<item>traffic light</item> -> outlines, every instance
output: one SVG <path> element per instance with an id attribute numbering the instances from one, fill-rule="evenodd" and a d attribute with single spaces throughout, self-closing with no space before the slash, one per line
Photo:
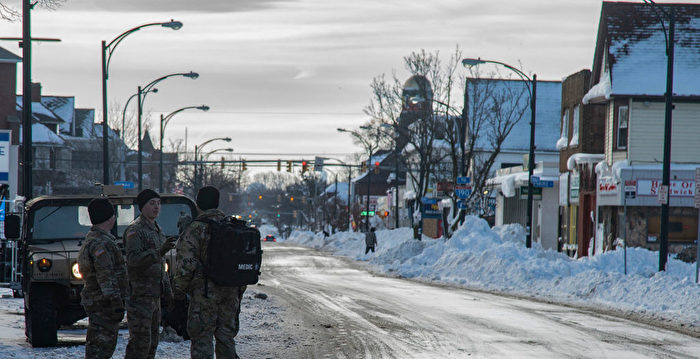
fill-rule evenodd
<path id="1" fill-rule="evenodd" d="M 380 162 L 378 161 L 376 161 L 374 165 L 374 174 L 379 174 L 380 172 L 380 167 L 379 169 Z"/>
<path id="2" fill-rule="evenodd" d="M 308 165 L 306 161 L 302 161 L 302 174 L 304 174 L 308 169 Z"/>
<path id="3" fill-rule="evenodd" d="M 221 169 L 223 170 L 225 167 L 225 158 L 223 155 L 221 158 Z"/>
<path id="4" fill-rule="evenodd" d="M 290 201 L 293 202 L 294 201 L 294 197 L 292 197 L 294 196 L 290 197 Z"/>
<path id="5" fill-rule="evenodd" d="M 291 161 L 287 161 L 287 172 L 292 172 L 292 170 L 293 162 Z"/>
<path id="6" fill-rule="evenodd" d="M 361 172 L 363 172 L 363 173 L 367 171 L 367 164 L 368 163 L 364 162 L 362 164 Z"/>
<path id="7" fill-rule="evenodd" d="M 281 170 L 281 160 L 278 160 L 277 163 L 277 171 L 280 172 Z"/>
<path id="8" fill-rule="evenodd" d="M 242 159 L 241 164 L 242 171 L 246 171 L 247 170 L 247 166 L 245 160 L 243 160 Z"/>
<path id="9" fill-rule="evenodd" d="M 263 196 L 261 195 L 258 196 L 259 200 L 262 200 Z"/>

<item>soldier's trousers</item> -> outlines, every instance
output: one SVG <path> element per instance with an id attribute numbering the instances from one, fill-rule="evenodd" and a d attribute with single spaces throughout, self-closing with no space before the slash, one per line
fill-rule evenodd
<path id="1" fill-rule="evenodd" d="M 188 320 L 187 329 L 191 339 L 191 359 L 212 359 L 215 351 L 217 359 L 238 359 L 235 348 L 235 338 L 239 329 L 239 319 L 241 298 L 246 287 L 238 287 L 224 288 L 215 286 L 210 284 L 208 290 L 208 297 L 204 297 L 204 288 L 196 289 L 191 293 L 188 311 Z M 213 339 L 217 339 L 214 351 Z"/>
<path id="2" fill-rule="evenodd" d="M 111 358 L 116 346 L 118 334 L 119 324 L 123 318 L 123 311 L 121 314 L 113 312 L 113 308 L 107 307 L 100 310 L 93 310 L 88 313 L 89 322 L 87 331 L 85 351 L 85 359 L 107 359 Z"/>
<path id="3" fill-rule="evenodd" d="M 160 298 L 146 297 L 132 297 L 127 304 L 127 319 L 129 331 L 129 339 L 126 350 L 125 359 L 153 359 L 159 342 L 159 331 L 161 315 Z"/>

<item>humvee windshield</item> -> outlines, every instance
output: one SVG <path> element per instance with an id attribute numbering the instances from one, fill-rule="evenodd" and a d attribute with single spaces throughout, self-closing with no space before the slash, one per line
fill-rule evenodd
<path id="1" fill-rule="evenodd" d="M 75 239 L 83 239 L 91 227 L 87 206 L 70 204 L 59 206 L 47 206 L 39 208 L 34 212 L 32 231 L 30 243 L 44 243 L 56 240 Z M 163 230 L 166 236 L 178 236 L 177 222 L 182 212 L 191 216 L 191 208 L 185 203 L 163 203 L 157 221 Z M 126 228 L 140 213 L 137 206 L 129 204 L 116 205 L 117 227 L 117 236 L 121 238 Z"/>

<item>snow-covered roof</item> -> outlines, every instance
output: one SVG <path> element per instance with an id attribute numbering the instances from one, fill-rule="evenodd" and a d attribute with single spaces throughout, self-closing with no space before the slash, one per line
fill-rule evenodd
<path id="1" fill-rule="evenodd" d="M 602 73 L 610 70 L 611 90 L 612 95 L 640 95 L 661 96 L 665 93 L 667 60 L 666 53 L 666 42 L 659 15 L 653 6 L 641 3 L 603 2 L 596 53 L 594 61 L 594 74 L 601 83 L 604 79 Z M 664 4 L 663 8 L 668 11 L 670 7 L 674 8 L 676 21 L 675 30 L 675 50 L 673 88 L 675 96 L 695 96 L 700 95 L 700 52 L 700 4 Z M 668 22 L 666 21 L 666 32 L 668 32 Z M 661 20 L 666 18 L 661 14 Z"/>
<path id="2" fill-rule="evenodd" d="M 497 176 L 487 179 L 487 185 L 495 187 L 500 186 L 501 191 L 505 197 L 512 197 L 516 195 L 515 188 L 528 183 L 528 171 L 524 169 L 521 171 Z M 548 167 L 538 166 L 533 171 L 533 176 L 539 177 L 540 181 L 551 181 L 555 183 L 559 183 L 559 177 L 558 173 L 548 173 L 552 171 L 547 171 Z"/>
<path id="3" fill-rule="evenodd" d="M 68 97 L 64 96 L 41 96 L 41 103 L 64 121 L 65 122 L 60 124 L 60 131 L 63 133 L 71 133 L 72 124 L 74 120 L 75 98 L 71 96 Z"/>
<path id="4" fill-rule="evenodd" d="M 64 144 L 64 140 L 44 125 L 39 123 L 34 123 L 32 126 L 32 143 L 49 144 Z"/>
<path id="5" fill-rule="evenodd" d="M 535 144 L 538 151 L 557 151 L 556 144 L 560 134 L 561 96 L 561 81 L 538 81 L 536 92 L 536 111 Z M 519 106 L 527 108 L 522 116 L 502 145 L 500 151 L 528 151 L 530 140 L 530 123 L 531 113 L 529 103 L 530 99 L 527 90 L 519 99 Z M 470 86 L 484 86 L 482 81 L 488 81 L 495 85 L 495 91 L 504 91 L 508 88 L 518 90 L 524 87 L 526 83 L 522 80 L 478 79 L 481 81 L 469 81 Z M 484 132 L 477 141 L 476 147 L 487 151 L 492 148 L 487 136 Z"/>
<path id="6" fill-rule="evenodd" d="M 567 161 L 567 170 L 573 170 L 576 164 L 587 163 L 597 163 L 605 158 L 605 154 L 600 154 L 578 153 L 574 153 Z"/>
<path id="7" fill-rule="evenodd" d="M 65 121 L 57 115 L 43 104 L 40 102 L 32 102 L 31 108 L 32 112 L 32 116 L 34 120 L 43 123 L 61 124 Z M 16 111 L 20 113 L 23 109 L 23 97 L 18 95 L 16 98 Z"/>

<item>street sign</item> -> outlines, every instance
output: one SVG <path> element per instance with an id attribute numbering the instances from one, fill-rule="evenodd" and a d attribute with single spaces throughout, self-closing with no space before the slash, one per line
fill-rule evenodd
<path id="1" fill-rule="evenodd" d="M 553 181 L 541 181 L 539 176 L 532 176 L 531 179 L 532 182 L 534 187 L 541 188 L 550 188 L 554 185 Z"/>
<path id="2" fill-rule="evenodd" d="M 455 189 L 455 192 L 458 198 L 464 199 L 468 198 L 472 191 L 471 187 L 467 188 L 459 188 Z"/>
<path id="3" fill-rule="evenodd" d="M 533 187 L 533 200 L 541 200 L 542 198 L 542 188 L 538 187 Z M 521 186 L 520 189 L 520 199 L 527 199 L 528 190 L 528 186 Z"/>
<path id="4" fill-rule="evenodd" d="M 696 168 L 695 179 L 695 187 L 694 200 L 694 204 L 695 208 L 700 208 L 700 168 Z M 698 246 L 698 250 L 700 251 L 700 246 Z"/>
<path id="5" fill-rule="evenodd" d="M 542 188 L 550 188 L 554 186 L 554 182 L 552 181 L 539 181 L 537 182 L 533 182 L 533 186 L 535 187 Z"/>
<path id="6" fill-rule="evenodd" d="M 668 192 L 669 187 L 665 185 L 661 185 L 658 189 L 658 203 L 663 205 L 668 203 Z"/>
<path id="7" fill-rule="evenodd" d="M 130 181 L 115 181 L 114 184 L 117 185 L 124 187 L 124 189 L 132 189 L 136 186 L 134 186 L 134 182 Z"/>
<path id="8" fill-rule="evenodd" d="M 460 176 L 456 178 L 456 184 L 460 185 L 460 184 L 464 185 L 465 184 L 470 184 L 470 177 L 464 176 Z"/>
<path id="9" fill-rule="evenodd" d="M 462 200 L 458 200 L 457 203 L 457 208 L 460 209 L 467 209 L 467 206 L 466 201 Z"/>

